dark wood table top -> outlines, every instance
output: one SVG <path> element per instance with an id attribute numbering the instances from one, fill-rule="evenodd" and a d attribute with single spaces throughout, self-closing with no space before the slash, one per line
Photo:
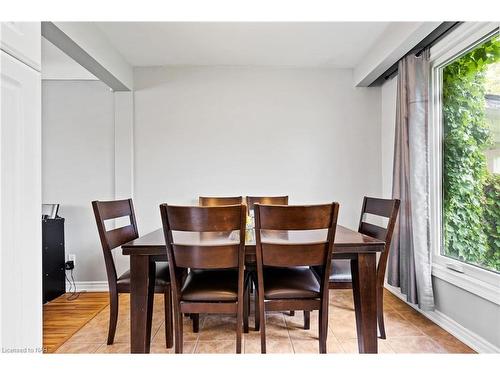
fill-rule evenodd
<path id="1" fill-rule="evenodd" d="M 384 241 L 379 240 L 352 230 L 342 226 L 338 225 L 337 228 L 333 253 L 345 254 L 354 253 L 370 253 L 382 251 L 385 245 Z M 162 229 L 158 229 L 121 246 L 123 255 L 166 255 L 165 242 L 164 234 Z M 239 242 L 239 234 L 237 230 L 233 232 L 216 232 L 210 233 L 184 232 L 178 232 L 174 233 L 174 241 L 178 243 L 206 245 L 213 245 L 217 243 Z M 326 237 L 326 230 L 316 230 L 312 231 L 263 231 L 260 239 L 264 242 L 285 242 L 292 239 L 294 243 L 300 242 L 312 244 L 319 242 L 323 242 Z M 253 228 L 246 231 L 246 252 L 250 255 L 255 253 L 255 236 Z"/>

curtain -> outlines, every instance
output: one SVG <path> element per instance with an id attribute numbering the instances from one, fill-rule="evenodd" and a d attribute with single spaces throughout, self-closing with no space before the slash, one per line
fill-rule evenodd
<path id="1" fill-rule="evenodd" d="M 388 268 L 388 283 L 401 289 L 410 303 L 418 304 L 422 310 L 433 310 L 434 300 L 431 276 L 431 259 L 429 225 L 428 124 L 429 102 L 429 76 L 430 72 L 429 51 L 427 48 L 418 56 L 410 54 L 399 61 L 398 75 L 396 122 L 392 196 L 401 200 L 399 217 L 394 233 Z"/>

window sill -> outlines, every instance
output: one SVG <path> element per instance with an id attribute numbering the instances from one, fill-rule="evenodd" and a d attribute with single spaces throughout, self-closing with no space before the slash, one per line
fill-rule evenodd
<path id="1" fill-rule="evenodd" d="M 493 285 L 466 274 L 454 271 L 446 267 L 445 265 L 434 262 L 432 266 L 432 276 L 436 277 L 480 297 L 485 299 L 498 305 L 500 305 L 500 283 Z"/>

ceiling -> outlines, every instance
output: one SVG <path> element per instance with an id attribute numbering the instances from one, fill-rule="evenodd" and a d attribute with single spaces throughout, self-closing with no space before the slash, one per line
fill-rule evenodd
<path id="1" fill-rule="evenodd" d="M 239 65 L 262 66 L 292 66 L 354 68 L 387 27 L 390 22 L 327 22 L 323 23 L 289 22 L 254 23 L 250 22 L 237 23 L 197 22 L 97 22 L 95 24 L 104 34 L 121 55 L 133 66 L 198 65 Z"/>

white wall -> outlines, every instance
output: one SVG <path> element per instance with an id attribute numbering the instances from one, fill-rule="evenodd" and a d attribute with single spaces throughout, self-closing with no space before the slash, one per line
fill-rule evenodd
<path id="1" fill-rule="evenodd" d="M 485 347 L 483 340 L 500 349 L 500 306 L 436 277 L 432 278 L 437 316 L 444 316 L 447 328 L 452 328 L 454 334 L 458 336 L 462 335 L 463 339 L 470 338 L 467 344 L 478 347 Z M 382 106 L 382 128 L 381 147 L 383 184 L 382 188 L 384 195 L 391 194 L 392 186 L 392 173 L 394 145 L 394 131 L 396 111 L 397 78 L 393 78 L 382 86 L 381 102 Z"/>
<path id="2" fill-rule="evenodd" d="M 107 281 L 102 251 L 90 201 L 97 199 L 101 200 L 114 199 L 114 96 L 104 84 L 98 81 L 42 81 L 42 150 L 43 154 L 42 175 L 42 198 L 44 203 L 61 203 L 59 215 L 65 218 L 65 236 L 66 256 L 71 253 L 77 255 L 74 274 L 77 281 Z"/>
<path id="3" fill-rule="evenodd" d="M 193 204 L 199 195 L 219 195 L 290 194 L 290 203 L 321 202 L 335 200 L 341 202 L 340 223 L 355 228 L 357 224 L 363 195 L 381 195 L 380 130 L 380 88 L 353 88 L 352 70 L 281 68 L 220 67 L 179 67 L 175 68 L 136 68 L 134 72 L 135 148 L 134 190 L 139 229 L 141 233 L 160 227 L 159 203 Z"/>

